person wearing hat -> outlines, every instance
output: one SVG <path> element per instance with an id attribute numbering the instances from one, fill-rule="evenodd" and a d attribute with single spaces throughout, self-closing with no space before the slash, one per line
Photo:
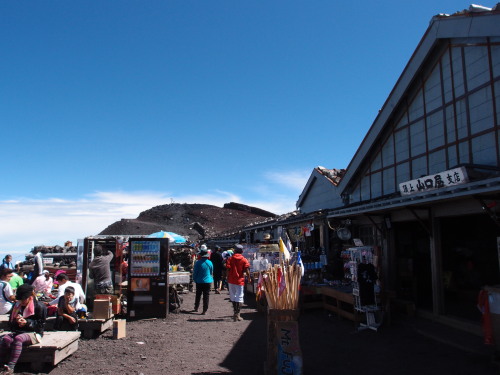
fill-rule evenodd
<path id="1" fill-rule="evenodd" d="M 194 266 L 193 275 L 193 279 L 196 284 L 196 290 L 194 312 L 198 312 L 201 297 L 203 294 L 203 308 L 202 315 L 206 314 L 209 304 L 209 294 L 210 290 L 213 280 L 213 265 L 209 258 L 210 254 L 207 246 L 203 244 L 200 248 L 198 254 L 201 258 L 195 262 Z"/>
<path id="2" fill-rule="evenodd" d="M 234 254 L 234 250 L 235 249 L 231 248 L 222 252 L 223 264 L 223 268 L 221 280 L 221 290 L 230 289 L 228 288 L 227 275 L 227 271 L 226 267 L 227 259 L 228 259 Z"/>
<path id="3" fill-rule="evenodd" d="M 3 374 L 13 374 L 15 366 L 21 354 L 23 347 L 35 344 L 40 343 L 43 335 L 47 312 L 45 305 L 37 300 L 35 295 L 33 286 L 28 284 L 23 284 L 16 290 L 16 297 L 17 301 L 11 311 L 9 320 L 11 333 L 4 335 L 0 344 L 0 358 L 8 358 L 8 362 L 3 365 Z"/>
<path id="4" fill-rule="evenodd" d="M 0 266 L 0 270 L 7 268 L 14 270 L 15 268 L 14 264 L 12 262 L 12 255 L 8 254 L 7 254 L 4 258 L 1 265 Z"/>
<path id="5" fill-rule="evenodd" d="M 245 275 L 250 282 L 251 276 L 249 269 L 250 265 L 248 261 L 243 255 L 243 247 L 241 244 L 237 244 L 234 249 L 234 255 L 229 258 L 226 262 L 227 276 L 228 286 L 230 299 L 233 305 L 234 314 L 233 321 L 239 321 L 243 320 L 240 315 L 241 306 L 243 302 L 244 295 Z"/>

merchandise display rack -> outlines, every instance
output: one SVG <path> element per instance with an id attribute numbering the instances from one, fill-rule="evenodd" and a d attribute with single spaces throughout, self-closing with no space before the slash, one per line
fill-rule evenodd
<path id="1" fill-rule="evenodd" d="M 374 251 L 372 247 L 365 246 L 361 247 L 351 248 L 347 250 L 349 257 L 349 267 L 352 280 L 354 303 L 355 310 L 366 315 L 366 323 L 359 323 L 358 331 L 369 329 L 377 331 L 381 324 L 377 320 L 375 315 L 380 311 L 378 295 L 375 293 L 375 289 L 373 289 L 375 304 L 367 305 L 361 305 L 360 288 L 358 280 L 358 265 L 363 262 L 374 264 Z"/>

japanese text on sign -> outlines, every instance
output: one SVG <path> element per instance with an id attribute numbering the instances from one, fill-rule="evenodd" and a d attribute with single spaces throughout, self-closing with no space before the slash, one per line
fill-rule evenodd
<path id="1" fill-rule="evenodd" d="M 409 195 L 451 186 L 459 185 L 468 182 L 468 177 L 465 168 L 461 167 L 431 175 L 412 180 L 399 184 L 399 187 L 401 195 Z"/>

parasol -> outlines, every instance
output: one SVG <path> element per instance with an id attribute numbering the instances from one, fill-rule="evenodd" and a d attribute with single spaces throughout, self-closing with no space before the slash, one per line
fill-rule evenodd
<path id="1" fill-rule="evenodd" d="M 148 235 L 149 238 L 167 238 L 169 239 L 169 243 L 185 243 L 187 240 L 185 238 L 178 234 L 172 232 L 160 231 Z"/>

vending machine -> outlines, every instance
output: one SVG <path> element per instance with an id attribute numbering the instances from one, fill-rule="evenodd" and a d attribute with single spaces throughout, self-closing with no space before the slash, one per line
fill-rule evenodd
<path id="1" fill-rule="evenodd" d="M 168 281 L 169 247 L 167 238 L 129 238 L 129 253 L 127 307 L 127 319 L 155 318 L 165 318 L 168 313 Z"/>

